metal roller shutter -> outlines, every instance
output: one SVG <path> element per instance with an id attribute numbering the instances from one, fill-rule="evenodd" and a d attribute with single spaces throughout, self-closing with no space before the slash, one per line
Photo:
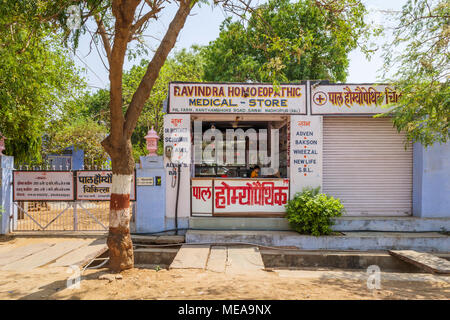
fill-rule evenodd
<path id="1" fill-rule="evenodd" d="M 324 117 L 323 122 L 323 191 L 342 200 L 348 216 L 401 216 L 410 215 L 412 211 L 412 147 L 410 143 L 405 151 L 405 136 L 396 130 L 389 119 L 384 118 L 358 117 Z"/>

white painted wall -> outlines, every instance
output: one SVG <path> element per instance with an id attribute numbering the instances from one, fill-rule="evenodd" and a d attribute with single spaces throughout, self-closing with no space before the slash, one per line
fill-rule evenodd
<path id="1" fill-rule="evenodd" d="M 191 155 L 191 141 L 190 118 L 190 114 L 166 114 L 164 117 L 164 147 L 168 146 L 172 146 L 174 150 L 172 163 L 176 165 L 179 161 L 181 164 L 181 175 L 179 191 L 178 208 L 178 218 L 186 218 L 190 216 L 190 177 Z M 177 189 L 176 184 L 172 187 L 173 176 L 173 172 L 170 159 L 164 155 L 164 164 L 166 179 L 166 218 L 175 218 L 175 213 L 176 193 Z M 173 142 L 173 139 L 178 137 L 185 137 L 187 141 L 179 142 Z M 184 152 L 180 152 L 179 148 L 185 148 Z"/>

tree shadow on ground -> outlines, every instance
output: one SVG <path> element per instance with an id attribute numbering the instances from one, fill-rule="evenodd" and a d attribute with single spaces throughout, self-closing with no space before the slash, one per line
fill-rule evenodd
<path id="1" fill-rule="evenodd" d="M 379 289 L 370 289 L 367 284 L 367 280 L 363 280 L 335 279 L 327 277 L 324 277 L 310 281 L 317 286 L 325 285 L 330 291 L 343 292 L 343 291 L 348 293 L 348 298 L 344 299 L 370 299 L 393 300 L 403 299 L 414 300 L 443 299 L 447 300 L 450 299 L 450 286 L 443 282 L 414 281 L 394 280 L 381 280 Z M 322 299 L 321 297 L 314 297 L 318 299 Z M 331 299 L 325 297 L 323 299 Z"/>
<path id="2" fill-rule="evenodd" d="M 54 295 L 64 290 L 73 290 L 68 288 L 68 284 L 67 281 L 70 276 L 69 272 L 67 279 L 62 280 L 58 280 L 45 285 L 38 288 L 39 290 L 24 296 L 16 297 L 17 299 L 22 300 L 44 300 L 48 299 L 52 300 L 61 299 L 69 299 L 78 300 L 82 299 L 83 294 L 88 292 L 90 289 L 82 290 L 83 287 L 82 282 L 88 280 L 98 279 L 99 276 L 110 272 L 107 268 L 103 268 L 94 273 L 81 277 L 80 288 L 74 290 L 72 295 L 62 298 Z M 13 294 L 10 298 L 14 298 Z"/>

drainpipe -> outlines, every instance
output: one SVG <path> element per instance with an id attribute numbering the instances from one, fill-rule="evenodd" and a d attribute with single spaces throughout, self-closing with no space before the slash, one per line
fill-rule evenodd
<path id="1" fill-rule="evenodd" d="M 178 162 L 177 171 L 177 176 L 176 174 L 177 180 L 177 191 L 176 195 L 175 212 L 175 234 L 178 235 L 178 208 L 179 190 L 181 176 L 180 172 L 181 168 L 181 164 L 179 163 Z"/>

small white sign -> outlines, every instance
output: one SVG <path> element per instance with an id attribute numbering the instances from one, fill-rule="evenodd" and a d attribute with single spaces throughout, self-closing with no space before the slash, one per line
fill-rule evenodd
<path id="1" fill-rule="evenodd" d="M 73 175 L 72 171 L 14 171 L 13 182 L 13 195 L 14 201 L 50 201 L 54 200 L 59 201 L 72 201 L 74 197 Z"/>
<path id="2" fill-rule="evenodd" d="M 153 186 L 154 184 L 154 178 L 152 177 L 137 177 L 137 185 L 140 186 Z"/>

